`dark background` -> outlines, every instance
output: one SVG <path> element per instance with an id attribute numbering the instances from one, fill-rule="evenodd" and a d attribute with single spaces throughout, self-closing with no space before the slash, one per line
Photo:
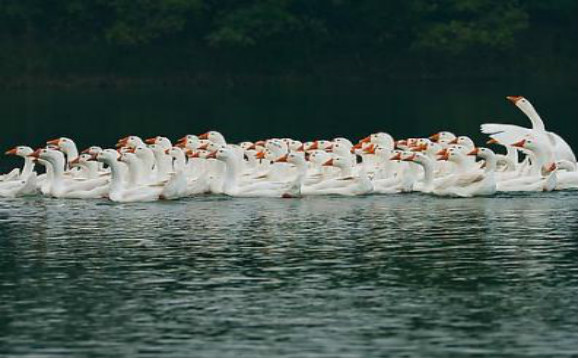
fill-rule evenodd
<path id="1" fill-rule="evenodd" d="M 1 0 L 0 5 L 0 82 L 4 87 L 67 86 L 116 86 L 147 83 L 164 84 L 192 84 L 202 87 L 262 83 L 270 80 L 295 81 L 299 80 L 318 81 L 463 78 L 577 77 L 578 21 L 578 2 L 574 0 L 541 1 L 489 0 L 220 0 Z"/>

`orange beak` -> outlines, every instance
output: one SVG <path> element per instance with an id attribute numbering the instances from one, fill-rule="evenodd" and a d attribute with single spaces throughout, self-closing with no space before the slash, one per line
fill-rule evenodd
<path id="1" fill-rule="evenodd" d="M 525 143 L 526 141 L 527 140 L 523 139 L 522 140 L 511 145 L 514 147 L 520 148 L 524 148 L 525 147 Z"/>
<path id="2" fill-rule="evenodd" d="M 415 157 L 416 159 L 416 155 L 415 153 L 413 154 L 408 157 L 403 158 L 402 161 L 414 161 Z"/>
<path id="3" fill-rule="evenodd" d="M 184 141 L 180 141 L 175 144 L 175 147 L 184 148 L 186 147 L 186 140 Z"/>
<path id="4" fill-rule="evenodd" d="M 369 143 L 371 140 L 371 136 L 368 136 L 364 138 L 359 141 L 359 143 Z"/>
<path id="5" fill-rule="evenodd" d="M 88 154 L 90 150 L 90 148 L 87 148 L 82 151 L 81 150 L 81 154 Z"/>
<path id="6" fill-rule="evenodd" d="M 300 144 L 302 145 L 298 147 L 297 150 L 297 151 L 302 152 L 303 152 L 305 148 L 304 149 L 304 144 Z"/>
<path id="7" fill-rule="evenodd" d="M 323 166 L 333 166 L 334 162 L 334 160 L 332 159 L 330 159 L 324 163 Z"/>
<path id="8" fill-rule="evenodd" d="M 206 133 L 204 133 L 198 136 L 199 139 L 208 139 L 208 135 L 209 135 L 207 131 Z"/>
<path id="9" fill-rule="evenodd" d="M 521 96 L 508 96 L 505 98 L 514 104 L 515 104 L 520 100 L 524 98 Z"/>
<path id="10" fill-rule="evenodd" d="M 216 157 L 217 151 L 214 151 L 212 152 L 206 156 L 206 159 L 216 159 Z"/>
<path id="11" fill-rule="evenodd" d="M 363 150 L 367 154 L 375 154 L 376 145 L 372 144 Z"/>
<path id="12" fill-rule="evenodd" d="M 447 151 L 438 159 L 441 160 L 445 160 L 445 161 L 449 160 L 449 154 Z"/>
<path id="13" fill-rule="evenodd" d="M 423 144 L 417 147 L 412 148 L 411 150 L 415 152 L 421 152 L 427 150 L 428 147 L 427 144 Z"/>
<path id="14" fill-rule="evenodd" d="M 15 148 L 17 147 L 13 148 L 5 152 L 5 155 L 16 155 L 17 153 L 17 148 Z"/>
<path id="15" fill-rule="evenodd" d="M 127 146 L 128 141 L 128 137 L 126 137 L 122 139 L 117 142 L 116 147 L 118 148 Z"/>
<path id="16" fill-rule="evenodd" d="M 549 166 L 548 171 L 551 172 L 557 169 L 557 167 L 556 163 L 553 163 Z"/>
<path id="17" fill-rule="evenodd" d="M 288 155 L 287 154 L 277 159 L 276 162 L 287 162 Z"/>
<path id="18" fill-rule="evenodd" d="M 164 151 L 166 155 L 167 153 L 167 156 L 170 152 L 170 148 L 169 148 Z"/>
<path id="19" fill-rule="evenodd" d="M 177 140 L 177 144 L 179 142 L 185 142 L 187 139 L 186 135 L 185 137 L 183 137 Z"/>
<path id="20" fill-rule="evenodd" d="M 153 138 L 149 138 L 145 139 L 145 143 L 150 144 L 155 144 L 157 139 L 157 137 L 151 137 Z"/>
<path id="21" fill-rule="evenodd" d="M 197 151 L 193 152 L 191 150 L 189 157 L 192 158 L 200 158 L 200 152 Z"/>
<path id="22" fill-rule="evenodd" d="M 449 144 L 458 144 L 458 139 L 457 137 L 455 138 L 448 143 Z"/>
<path id="23" fill-rule="evenodd" d="M 55 139 L 47 141 L 47 145 L 48 144 L 59 146 L 60 139 L 58 138 L 59 139 Z"/>
<path id="24" fill-rule="evenodd" d="M 490 139 L 485 143 L 488 145 L 494 144 L 498 144 L 499 142 L 496 140 L 492 138 Z"/>
<path id="25" fill-rule="evenodd" d="M 443 155 L 447 154 L 447 149 L 443 148 L 445 149 L 442 149 L 435 154 L 437 155 Z"/>
<path id="26" fill-rule="evenodd" d="M 261 140 L 256 142 L 253 144 L 256 146 L 265 146 L 266 142 L 266 141 Z"/>
<path id="27" fill-rule="evenodd" d="M 126 152 L 131 153 L 135 153 L 136 152 L 136 148 L 131 148 Z"/>
<path id="28" fill-rule="evenodd" d="M 333 145 L 330 145 L 329 147 L 325 149 L 326 152 L 331 153 L 333 152 Z"/>
<path id="29" fill-rule="evenodd" d="M 319 149 L 319 145 L 318 141 L 314 141 L 312 145 L 307 149 L 312 150 L 314 150 Z"/>
<path id="30" fill-rule="evenodd" d="M 37 149 L 32 153 L 27 156 L 38 159 L 41 151 L 42 149 L 40 148 L 38 149 Z"/>
<path id="31" fill-rule="evenodd" d="M 255 157 L 258 159 L 264 159 L 265 157 L 265 152 L 263 151 L 259 151 L 261 152 L 256 153 Z"/>
<path id="32" fill-rule="evenodd" d="M 473 150 L 468 153 L 468 155 L 472 156 L 473 155 L 478 155 L 479 151 L 479 148 L 475 147 Z"/>
<path id="33" fill-rule="evenodd" d="M 196 149 L 205 150 L 208 148 L 209 143 L 205 143 L 201 145 Z"/>
<path id="34" fill-rule="evenodd" d="M 430 140 L 435 142 L 439 141 L 440 136 L 439 133 L 436 133 L 429 137 Z"/>
<path id="35" fill-rule="evenodd" d="M 391 158 L 390 156 L 390 160 L 401 160 L 401 153 L 398 153 L 394 154 Z"/>

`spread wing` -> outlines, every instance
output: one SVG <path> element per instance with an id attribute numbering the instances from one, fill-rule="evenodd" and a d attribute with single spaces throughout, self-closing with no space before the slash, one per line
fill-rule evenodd
<path id="1" fill-rule="evenodd" d="M 490 135 L 490 137 L 500 142 L 501 143 L 509 145 L 521 140 L 526 136 L 532 134 L 532 130 L 527 128 L 515 125 L 505 124 L 486 123 L 481 125 L 481 129 L 482 133 Z"/>

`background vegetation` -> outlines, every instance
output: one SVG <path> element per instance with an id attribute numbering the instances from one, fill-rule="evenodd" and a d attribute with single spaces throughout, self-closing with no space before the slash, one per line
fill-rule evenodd
<path id="1" fill-rule="evenodd" d="M 201 85 L 221 81 L 316 78 L 342 79 L 437 78 L 457 77 L 478 78 L 513 76 L 576 76 L 578 65 L 578 0 L 541 1 L 489 0 L 189 0 L 1 0 L 0 5 L 0 83 L 5 86 L 31 86 L 39 84 L 90 84 L 103 85 L 152 81 L 189 82 Z"/>

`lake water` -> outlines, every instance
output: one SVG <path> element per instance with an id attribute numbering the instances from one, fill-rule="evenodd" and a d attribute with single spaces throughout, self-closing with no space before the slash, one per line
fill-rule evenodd
<path id="1" fill-rule="evenodd" d="M 576 357 L 578 334 L 578 194 L 568 192 L 470 199 L 442 199 L 416 194 L 351 198 L 261 199 L 196 198 L 166 203 L 115 205 L 103 200 L 87 201 L 44 199 L 2 200 L 0 208 L 0 356 L 173 357 Z"/>
<path id="2" fill-rule="evenodd" d="M 0 357 L 513 357 L 576 357 L 578 350 L 578 193 L 573 191 L 466 199 L 441 199 L 418 194 L 348 198 L 328 197 L 280 200 L 204 197 L 168 202 L 117 205 L 104 200 L 82 201 L 36 198 L 0 200 Z M 397 137 L 426 135 L 444 128 L 482 140 L 477 133 L 479 124 L 490 121 L 528 125 L 523 115 L 503 98 L 510 94 L 523 94 L 532 100 L 550 128 L 560 133 L 578 148 L 578 83 L 500 83 L 486 82 L 333 86 L 310 88 L 235 88 L 221 92 L 180 89 L 15 91 L 0 93 L 1 147 L 28 143 L 36 147 L 49 138 L 67 134 L 83 147 L 93 144 L 109 146 L 125 134 L 174 136 L 217 128 L 234 141 L 275 136 L 292 136 L 302 139 L 343 135 L 354 139 L 384 129 Z M 20 162 L 3 158 L 0 167 L 4 171 Z"/>

